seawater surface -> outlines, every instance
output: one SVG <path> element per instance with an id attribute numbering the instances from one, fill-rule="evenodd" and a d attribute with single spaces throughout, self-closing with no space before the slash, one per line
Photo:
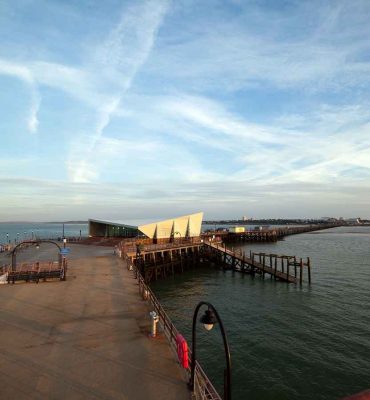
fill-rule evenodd
<path id="1" fill-rule="evenodd" d="M 18 242 L 24 240 L 30 240 L 38 238 L 41 239 L 57 239 L 63 237 L 63 223 L 46 223 L 24 222 L 0 222 L 0 244 L 6 244 L 8 240 L 12 243 Z M 79 237 L 80 233 L 82 237 L 86 237 L 88 233 L 88 223 L 64 223 L 64 233 L 66 237 Z"/>
<path id="2" fill-rule="evenodd" d="M 232 387 L 233 399 L 265 400 L 316 399 L 334 400 L 370 388 L 370 227 L 342 227 L 313 233 L 290 236 L 276 243 L 257 244 L 253 243 L 241 246 L 246 250 L 310 257 L 312 261 L 312 285 L 305 284 L 301 287 L 271 280 L 213 268 L 201 268 L 164 280 L 153 283 L 152 288 L 178 328 L 191 344 L 191 327 L 193 311 L 199 301 L 204 300 L 213 303 L 222 318 L 228 337 L 232 360 Z M 222 393 L 224 357 L 220 331 L 217 327 L 207 333 L 198 323 L 197 334 L 198 359 L 217 388 Z"/>

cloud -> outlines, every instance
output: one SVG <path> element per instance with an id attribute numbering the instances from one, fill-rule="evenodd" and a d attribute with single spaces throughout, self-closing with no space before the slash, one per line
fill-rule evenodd
<path id="1" fill-rule="evenodd" d="M 109 125 L 112 115 L 117 111 L 123 95 L 130 87 L 133 80 L 140 67 L 144 64 L 152 49 L 157 32 L 168 7 L 168 2 L 145 1 L 131 6 L 127 9 L 123 10 L 120 22 L 109 34 L 106 40 L 97 49 L 95 57 L 96 67 L 103 66 L 99 71 L 105 78 L 111 75 L 117 79 L 118 92 L 110 102 L 104 104 L 98 108 L 98 119 L 90 146 L 79 153 L 79 157 L 83 159 L 77 163 L 72 162 L 76 168 L 69 169 L 72 182 L 84 182 L 92 180 L 99 174 L 96 167 L 95 172 L 91 171 L 92 162 L 88 162 L 93 155 L 94 159 L 100 151 L 95 147 L 105 129 Z M 72 164 L 68 160 L 68 165 Z"/>
<path id="2" fill-rule="evenodd" d="M 268 123 L 253 123 L 227 109 L 222 103 L 199 96 L 189 96 L 184 93 L 176 96 L 165 96 L 152 98 L 126 99 L 131 105 L 131 112 L 145 130 L 154 125 L 158 130 L 157 134 L 164 139 L 169 136 L 174 136 L 179 142 L 179 146 L 196 149 L 201 145 L 205 152 L 220 152 L 219 158 L 225 172 L 219 174 L 213 173 L 213 179 L 225 179 L 226 173 L 228 180 L 242 180 L 250 182 L 262 181 L 266 184 L 273 182 L 287 183 L 292 182 L 340 182 L 344 172 L 357 167 L 362 167 L 361 175 L 370 166 L 367 154 L 370 144 L 370 118 L 369 107 L 366 103 L 338 106 L 322 105 L 299 115 L 283 115 Z M 210 169 L 203 170 L 200 166 L 197 173 L 192 174 L 197 180 L 211 179 L 212 173 Z"/>
<path id="3" fill-rule="evenodd" d="M 24 82 L 28 87 L 30 91 L 31 99 L 31 104 L 27 121 L 28 130 L 32 133 L 36 133 L 39 123 L 37 115 L 39 110 L 41 99 L 37 84 L 31 71 L 25 66 L 21 65 L 5 60 L 0 60 L 0 75 L 7 75 L 18 79 Z"/>
<path id="4" fill-rule="evenodd" d="M 166 218 L 206 209 L 205 218 L 236 218 L 238 212 L 257 217 L 319 217 L 326 213 L 332 215 L 334 208 L 338 216 L 350 217 L 356 212 L 368 215 L 370 192 L 370 185 L 354 183 L 350 180 L 344 181 L 339 185 L 314 183 L 266 184 L 262 185 L 231 181 L 187 182 L 168 183 L 164 180 L 146 184 L 122 180 L 119 184 L 99 184 L 62 182 L 34 179 L 0 179 L 0 194 L 5 201 L 0 213 L 0 221 L 12 220 L 16 214 L 18 219 L 29 218 L 42 221 L 55 220 L 56 215 L 61 219 L 75 218 L 80 220 L 89 218 L 116 219 L 135 222 L 131 219 L 145 219 Z"/>
<path id="5" fill-rule="evenodd" d="M 255 3 L 247 2 L 237 14 L 228 14 L 224 7 L 220 7 L 220 13 L 213 9 L 206 21 L 200 21 L 190 12 L 191 4 L 180 11 L 193 18 L 179 18 L 177 32 L 171 31 L 162 39 L 161 46 L 152 58 L 149 67 L 148 76 L 158 79 L 174 80 L 178 86 L 185 82 L 187 86 L 197 91 L 212 90 L 227 90 L 233 92 L 245 88 L 275 87 L 281 89 L 305 89 L 309 91 L 323 91 L 328 89 L 341 91 L 345 88 L 364 84 L 370 71 L 369 62 L 358 57 L 369 52 L 369 41 L 359 39 L 370 33 L 368 26 L 360 14 L 367 15 L 369 5 L 365 2 L 357 2 L 326 6 L 314 2 L 308 3 L 292 3 L 288 8 L 278 12 L 272 7 L 265 7 L 259 2 Z"/>
<path id="6" fill-rule="evenodd" d="M 30 108 L 30 112 L 28 120 L 28 127 L 29 131 L 33 133 L 37 132 L 38 127 L 39 125 L 38 114 L 41 102 L 41 99 L 38 93 L 39 92 L 34 91 L 32 94 L 32 103 Z"/>
<path id="7" fill-rule="evenodd" d="M 294 208 L 293 200 L 310 212 L 309 200 L 323 207 L 325 200 L 340 207 L 348 200 L 356 204 L 367 203 L 361 196 L 368 193 L 370 136 L 369 68 L 366 11 L 368 7 L 364 2 L 329 4 L 290 2 L 283 11 L 257 2 L 221 3 L 212 9 L 201 3 L 154 1 L 131 2 L 118 12 L 113 7 L 110 14 L 84 18 L 85 6 L 72 7 L 75 20 L 82 19 L 79 28 L 65 36 L 59 30 L 56 36 L 65 42 L 59 47 L 45 39 L 36 55 L 21 51 L 14 60 L 0 58 L 0 73 L 23 82 L 30 92 L 30 107 L 26 110 L 24 119 L 30 132 L 37 132 L 40 126 L 44 127 L 40 140 L 31 136 L 21 141 L 26 153 L 32 149 L 39 156 L 48 154 L 48 168 L 38 160 L 36 168 L 10 168 L 16 164 L 3 163 L 2 174 L 16 178 L 22 176 L 54 177 L 60 180 L 56 186 L 35 179 L 35 190 L 27 183 L 28 192 L 22 192 L 19 184 L 14 195 L 19 204 L 26 199 L 36 207 L 34 198 L 44 196 L 44 207 L 54 201 L 59 210 L 66 210 L 60 200 L 61 187 L 68 188 L 67 201 L 80 207 L 103 207 L 107 190 L 110 194 L 109 203 L 118 215 L 124 201 L 133 213 L 136 201 L 143 211 L 153 200 L 158 213 L 164 213 L 197 204 L 217 214 L 229 207 L 242 210 L 244 206 L 259 208 L 278 207 L 286 212 Z M 73 35 L 80 53 L 69 48 L 68 41 Z M 38 48 L 36 39 L 32 35 L 33 49 Z"/>

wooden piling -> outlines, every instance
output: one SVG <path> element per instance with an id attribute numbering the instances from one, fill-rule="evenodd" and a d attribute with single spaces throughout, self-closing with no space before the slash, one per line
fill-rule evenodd
<path id="1" fill-rule="evenodd" d="M 294 257 L 294 264 L 295 278 L 297 278 L 297 266 L 296 257 Z"/>
<path id="2" fill-rule="evenodd" d="M 311 268 L 310 261 L 310 257 L 307 257 L 307 261 L 308 277 L 308 281 L 310 285 L 311 283 Z"/>
<path id="3" fill-rule="evenodd" d="M 285 258 L 281 257 L 281 269 L 282 271 L 280 272 L 284 273 L 285 272 L 284 263 L 284 259 Z"/>
<path id="4" fill-rule="evenodd" d="M 304 259 L 300 258 L 300 285 L 302 285 L 303 277 L 303 260 Z"/>
<path id="5" fill-rule="evenodd" d="M 269 255 L 270 261 L 270 268 L 272 269 L 273 268 L 272 255 L 272 254 Z M 274 278 L 273 277 L 272 273 L 271 275 L 270 273 L 270 279 Z"/>
<path id="6" fill-rule="evenodd" d="M 290 265 L 289 260 L 287 257 L 287 278 L 289 278 L 289 269 Z"/>

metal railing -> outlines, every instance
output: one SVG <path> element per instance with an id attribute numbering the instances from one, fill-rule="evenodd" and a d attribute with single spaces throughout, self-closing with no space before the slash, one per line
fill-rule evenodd
<path id="1" fill-rule="evenodd" d="M 185 239 L 171 243 L 159 244 L 149 244 L 145 245 L 140 249 L 141 253 L 147 252 L 164 250 L 180 248 L 184 247 L 188 247 L 192 245 L 199 245 L 202 241 L 198 237 L 193 240 Z M 136 253 L 137 249 L 136 244 L 131 244 L 133 243 L 127 244 L 119 245 L 119 247 L 123 252 L 128 253 Z"/>
<path id="2" fill-rule="evenodd" d="M 162 326 L 163 331 L 169 341 L 171 347 L 176 353 L 177 345 L 176 338 L 179 332 L 148 285 L 146 284 L 144 279 L 137 268 L 135 264 L 131 261 L 129 257 L 125 257 L 128 270 L 133 270 L 138 280 L 139 288 L 139 292 L 142 297 L 150 303 L 156 313 L 159 317 L 159 321 Z M 205 373 L 198 362 L 196 361 L 195 371 L 194 392 L 194 400 L 223 400 Z M 188 349 L 189 366 L 186 370 L 189 377 L 190 377 L 191 363 L 191 350 Z"/>

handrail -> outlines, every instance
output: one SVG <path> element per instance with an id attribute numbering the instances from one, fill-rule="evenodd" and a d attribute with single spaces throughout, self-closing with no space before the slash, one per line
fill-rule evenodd
<path id="1" fill-rule="evenodd" d="M 137 276 L 139 287 L 139 292 L 144 298 L 150 302 L 158 316 L 163 327 L 163 331 L 168 339 L 172 348 L 175 349 L 177 346 L 176 337 L 179 332 L 150 288 L 145 282 L 144 278 L 136 266 L 126 254 L 125 260 L 126 260 L 128 270 L 134 270 L 136 276 Z M 196 398 L 211 400 L 223 400 L 205 373 L 198 362 L 196 360 L 196 375 L 194 391 Z M 190 377 L 191 365 L 191 361 L 186 371 Z M 189 361 L 191 360 L 191 349 L 188 350 L 189 356 Z M 200 397 L 196 397 L 198 393 Z"/>
<path id="2" fill-rule="evenodd" d="M 196 246 L 201 244 L 201 240 L 197 239 L 193 240 L 186 240 L 184 239 L 180 242 L 169 243 L 163 244 L 152 244 L 144 245 L 142 250 L 141 248 L 141 253 L 160 250 L 165 250 L 186 247 L 188 247 L 192 245 Z M 119 248 L 126 253 L 136 253 L 137 249 L 136 245 L 134 245 L 131 243 L 122 243 L 122 241 L 119 245 Z"/>

